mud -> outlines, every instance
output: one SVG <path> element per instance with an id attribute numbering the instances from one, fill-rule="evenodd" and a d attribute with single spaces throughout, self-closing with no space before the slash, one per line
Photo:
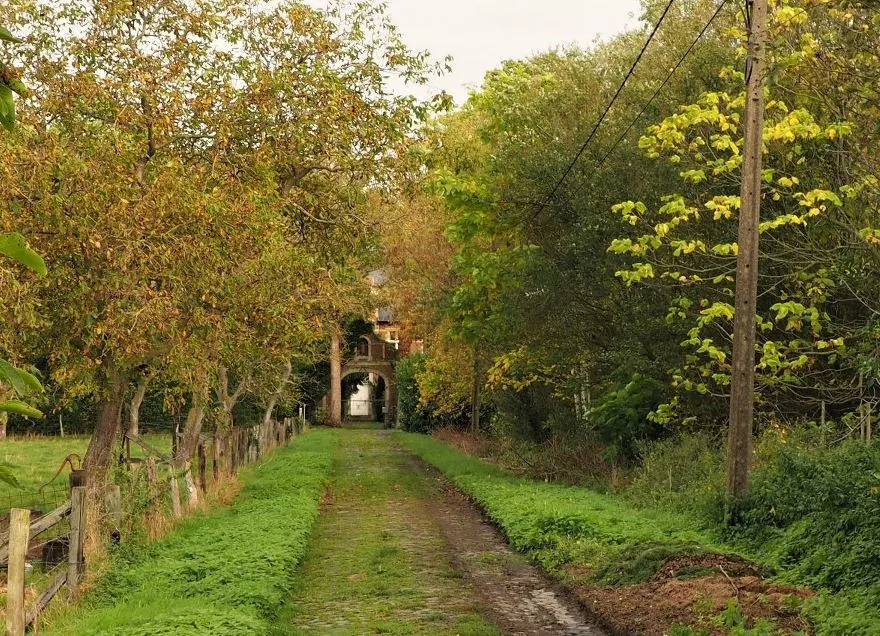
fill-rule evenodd
<path id="1" fill-rule="evenodd" d="M 438 495 L 429 509 L 429 513 L 440 530 L 454 564 L 472 584 L 485 615 L 507 634 L 529 636 L 561 635 L 578 636 L 605 636 L 606 632 L 597 627 L 580 604 L 540 569 L 512 551 L 501 534 L 483 516 L 475 506 L 434 469 L 414 457 L 410 460 L 414 470 L 422 471 L 435 482 Z"/>

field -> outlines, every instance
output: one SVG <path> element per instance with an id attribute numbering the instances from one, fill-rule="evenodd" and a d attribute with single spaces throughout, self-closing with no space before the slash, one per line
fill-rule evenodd
<path id="1" fill-rule="evenodd" d="M 53 505 L 56 493 L 65 492 L 68 485 L 69 466 L 65 466 L 64 470 L 51 485 L 45 489 L 45 496 L 38 494 L 39 488 L 53 478 L 65 457 L 75 452 L 82 459 L 88 445 L 88 436 L 68 436 L 64 437 L 28 437 L 0 440 L 0 460 L 9 464 L 21 487 L 17 488 L 0 482 L 0 515 L 12 507 L 30 507 L 44 508 Z M 171 445 L 170 434 L 144 434 L 145 441 L 163 452 L 169 452 Z M 144 457 L 144 452 L 133 444 L 132 449 L 132 457 Z"/>

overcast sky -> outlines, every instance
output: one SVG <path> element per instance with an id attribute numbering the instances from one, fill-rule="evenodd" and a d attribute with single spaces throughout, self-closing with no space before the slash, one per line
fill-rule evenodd
<path id="1" fill-rule="evenodd" d="M 507 59 L 519 59 L 562 45 L 575 43 L 583 47 L 589 46 L 597 36 L 604 39 L 637 24 L 640 8 L 639 0 L 387 0 L 392 20 L 399 27 L 406 42 L 413 49 L 427 49 L 437 58 L 452 54 L 453 73 L 432 80 L 433 92 L 444 89 L 454 96 L 458 105 L 467 97 L 468 88 L 479 86 L 485 73 Z M 423 97 L 423 91 L 411 91 Z"/>

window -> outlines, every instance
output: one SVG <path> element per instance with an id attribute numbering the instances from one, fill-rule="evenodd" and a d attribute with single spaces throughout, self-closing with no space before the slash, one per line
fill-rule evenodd
<path id="1" fill-rule="evenodd" d="M 369 347 L 370 349 L 369 342 L 366 338 L 361 338 L 358 343 L 356 353 L 356 357 L 369 357 L 370 354 Z"/>

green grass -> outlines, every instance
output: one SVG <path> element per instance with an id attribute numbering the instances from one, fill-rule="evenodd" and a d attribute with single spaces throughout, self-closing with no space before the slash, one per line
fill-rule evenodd
<path id="1" fill-rule="evenodd" d="M 442 442 L 419 434 L 396 433 L 407 447 L 440 470 L 483 508 L 492 521 L 504 532 L 513 547 L 558 575 L 564 575 L 564 566 L 570 564 L 585 566 L 606 584 L 624 584 L 648 579 L 670 554 L 685 552 L 726 551 L 711 533 L 700 529 L 694 521 L 683 515 L 655 510 L 635 510 L 617 498 L 582 488 L 521 478 L 463 453 Z"/>
<path id="2" fill-rule="evenodd" d="M 308 557 L 297 575 L 295 585 L 271 634 L 275 636 L 320 633 L 345 634 L 412 634 L 488 636 L 499 632 L 476 611 L 473 591 L 450 562 L 442 536 L 425 509 L 436 494 L 434 483 L 420 470 L 414 470 L 409 454 L 393 446 L 389 435 L 364 430 L 342 431 L 332 492 L 333 502 L 317 526 Z"/>
<path id="3" fill-rule="evenodd" d="M 123 545 L 111 558 L 111 567 L 79 605 L 58 616 L 40 630 L 44 634 L 110 635 L 133 636 L 211 634 L 215 636 L 242 636 L 265 633 L 292 584 L 292 572 L 305 553 L 318 508 L 319 498 L 329 478 L 334 450 L 338 442 L 338 432 L 324 430 L 308 433 L 289 447 L 274 453 L 263 462 L 240 472 L 243 489 L 233 505 L 188 519 L 166 539 L 151 545 Z"/>
<path id="4" fill-rule="evenodd" d="M 87 450 L 89 440 L 89 436 L 67 436 L 63 437 L 38 437 L 0 440 L 0 461 L 4 461 L 12 465 L 12 471 L 19 482 L 19 489 L 4 483 L 0 483 L 0 505 L 7 507 L 18 507 L 41 504 L 41 498 L 35 492 L 53 477 L 66 456 L 75 452 L 82 458 Z M 171 436 L 166 434 L 148 434 L 144 437 L 149 444 L 166 453 L 170 452 Z M 68 485 L 69 466 L 63 471 L 53 483 L 50 488 L 66 489 Z M 133 443 L 132 448 L 132 457 L 143 457 L 144 453 Z"/>
<path id="5" fill-rule="evenodd" d="M 343 423 L 343 428 L 353 430 L 380 430 L 386 428 L 384 422 L 376 421 L 355 421 L 347 421 Z"/>
<path id="6" fill-rule="evenodd" d="M 804 498 L 798 492 L 774 499 L 779 509 L 770 513 L 780 516 L 781 501 L 797 501 L 798 505 L 822 508 L 837 495 L 836 514 L 823 521 L 817 512 L 783 529 L 764 519 L 759 520 L 767 532 L 753 536 L 738 536 L 735 532 L 722 539 L 724 530 L 701 512 L 669 511 L 661 508 L 634 506 L 623 497 L 598 493 L 588 489 L 523 479 L 461 452 L 444 443 L 420 434 L 397 433 L 402 442 L 428 462 L 434 465 L 482 507 L 497 526 L 503 530 L 514 547 L 565 579 L 567 563 L 587 567 L 590 573 L 589 582 L 615 586 L 647 580 L 669 555 L 710 551 L 740 554 L 767 567 L 783 582 L 812 587 L 820 592 L 803 607 L 820 636 L 874 636 L 880 633 L 880 585 L 877 574 L 880 563 L 873 531 L 877 526 L 877 514 L 863 515 L 855 525 L 851 502 L 858 498 L 844 489 L 854 478 L 828 470 L 828 490 Z M 818 480 L 818 467 L 802 475 L 788 464 L 780 474 L 755 478 L 754 498 L 768 497 L 764 491 L 778 493 L 786 484 L 789 490 L 806 489 L 809 479 Z M 864 501 L 856 512 L 873 511 L 880 488 L 870 490 L 872 475 L 849 467 L 850 473 L 862 475 L 866 484 L 858 496 Z M 783 485 L 770 488 L 765 482 L 774 477 Z M 847 582 L 834 587 L 827 582 Z"/>

